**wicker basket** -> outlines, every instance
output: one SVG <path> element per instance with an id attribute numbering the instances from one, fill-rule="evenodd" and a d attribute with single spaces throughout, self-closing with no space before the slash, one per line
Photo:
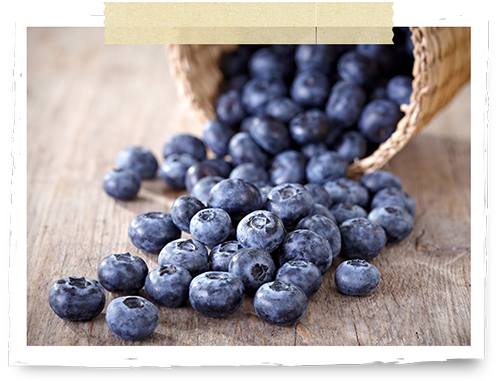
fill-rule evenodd
<path id="1" fill-rule="evenodd" d="M 446 27 L 412 27 L 412 40 L 414 45 L 413 90 L 409 105 L 401 105 L 404 116 L 398 124 L 396 131 L 369 156 L 355 162 L 349 166 L 347 176 L 354 177 L 381 168 L 415 136 L 436 113 L 450 101 L 456 92 L 470 77 L 470 28 Z M 221 59 L 224 54 L 236 48 L 234 45 L 170 45 L 166 51 L 172 75 L 176 82 L 180 95 L 188 104 L 201 124 L 215 118 L 214 104 L 219 94 L 223 78 L 220 68 Z"/>

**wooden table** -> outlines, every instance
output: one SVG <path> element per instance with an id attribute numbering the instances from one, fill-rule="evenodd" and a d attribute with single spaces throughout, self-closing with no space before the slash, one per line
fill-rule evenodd
<path id="1" fill-rule="evenodd" d="M 321 289 L 310 301 L 308 312 L 298 325 L 287 327 L 266 325 L 256 317 L 251 297 L 246 297 L 241 308 L 227 319 L 204 318 L 189 306 L 173 309 L 160 308 L 160 323 L 154 334 L 140 342 L 125 342 L 112 335 L 106 325 L 104 312 L 91 322 L 69 323 L 58 318 L 49 307 L 48 294 L 51 284 L 57 279 L 68 276 L 83 276 L 96 279 L 96 269 L 101 259 L 113 253 L 128 251 L 144 258 L 150 269 L 157 267 L 157 256 L 142 253 L 130 243 L 127 233 L 128 223 L 138 214 L 150 211 L 169 211 L 173 201 L 182 192 L 173 192 L 159 179 L 144 182 L 138 198 L 131 202 L 117 202 L 105 194 L 101 187 L 102 176 L 112 167 L 116 153 L 127 145 L 149 146 L 159 159 L 164 141 L 172 134 L 185 130 L 200 135 L 200 128 L 178 97 L 166 63 L 164 46 L 103 45 L 103 28 L 30 28 L 28 32 L 28 230 L 27 343 L 32 346 L 189 345 L 260 345 L 467 346 L 471 344 L 470 241 L 470 87 L 466 84 L 451 103 L 386 167 L 402 178 L 405 190 L 415 198 L 418 205 L 413 233 L 401 243 L 389 245 L 373 262 L 381 271 L 382 279 L 376 291 L 365 297 L 349 297 L 339 294 L 332 279 L 339 259 L 325 275 Z M 107 304 L 114 297 L 107 292 Z"/>

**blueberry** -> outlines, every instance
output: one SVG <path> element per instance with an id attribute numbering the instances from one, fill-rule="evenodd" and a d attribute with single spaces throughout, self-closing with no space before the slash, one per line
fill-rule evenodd
<path id="1" fill-rule="evenodd" d="M 257 181 L 262 181 L 267 182 L 269 179 L 269 175 L 267 171 L 262 167 L 258 166 L 253 163 L 244 163 L 235 167 L 230 174 L 229 178 L 236 178 L 245 180 L 253 183 Z"/>
<path id="2" fill-rule="evenodd" d="M 181 306 L 187 301 L 189 293 L 189 285 L 192 279 L 189 271 L 181 267 L 170 264 L 161 266 L 151 271 L 148 275 L 145 282 L 145 290 L 150 299 L 157 305 L 159 306 L 172 308 Z"/>
<path id="3" fill-rule="evenodd" d="M 368 150 L 368 144 L 366 138 L 360 133 L 356 131 L 345 131 L 341 136 L 339 141 L 333 147 L 336 152 L 347 161 L 352 164 L 356 159 L 360 159 L 364 158 L 367 154 Z"/>
<path id="4" fill-rule="evenodd" d="M 192 281 L 189 288 L 189 297 L 190 303 L 195 310 L 203 315 L 216 318 L 221 317 L 225 317 L 235 312 L 241 305 L 244 299 L 245 291 L 243 283 L 236 275 L 227 272 L 209 271 L 195 277 Z"/>
<path id="5" fill-rule="evenodd" d="M 194 197 L 186 195 L 183 195 L 175 200 L 171 208 L 171 216 L 174 223 L 179 229 L 187 233 L 190 233 L 189 225 L 191 220 L 193 216 L 201 210 L 205 209 L 205 205 L 199 200 Z"/>
<path id="6" fill-rule="evenodd" d="M 210 253 L 208 258 L 209 266 L 212 271 L 222 271 L 227 272 L 230 260 L 237 252 L 243 249 L 243 247 L 238 241 L 234 240 L 230 240 L 221 243 L 213 248 Z"/>
<path id="7" fill-rule="evenodd" d="M 262 78 L 253 78 L 245 84 L 242 90 L 241 96 L 243 107 L 247 114 L 254 115 L 264 112 L 267 102 L 275 98 L 287 96 L 288 92 L 287 86 L 281 79 L 275 78 L 264 79 Z"/>
<path id="8" fill-rule="evenodd" d="M 265 284 L 258 289 L 255 295 L 254 302 L 254 307 L 256 312 L 260 319 L 269 324 L 284 326 L 294 324 L 300 321 L 308 310 L 308 300 L 306 294 L 297 286 L 293 284 L 279 281 L 276 280 Z"/>
<path id="9" fill-rule="evenodd" d="M 282 122 L 270 116 L 263 115 L 259 117 L 254 118 L 248 128 L 248 132 L 252 138 L 263 150 L 272 155 L 275 155 L 289 148 L 290 142 L 290 135 L 287 126 Z"/>
<path id="10" fill-rule="evenodd" d="M 99 315 L 104 308 L 106 299 L 104 288 L 100 284 L 98 281 L 84 278 L 85 277 L 69 277 L 60 279 L 54 282 L 49 291 L 49 304 L 53 311 L 61 318 L 68 321 L 83 321 L 90 320 Z"/>
<path id="11" fill-rule="evenodd" d="M 185 188 L 185 178 L 187 170 L 199 161 L 196 158 L 188 154 L 172 154 L 167 157 L 161 165 L 159 171 L 159 175 L 162 179 L 168 185 L 172 188 L 178 190 Z"/>
<path id="12" fill-rule="evenodd" d="M 233 168 L 233 165 L 229 162 L 221 158 L 211 158 L 213 159 L 208 159 L 201 162 L 205 164 L 204 165 L 213 167 L 214 168 L 218 171 L 220 177 L 227 178 L 229 177 L 229 175 Z"/>
<path id="13" fill-rule="evenodd" d="M 275 214 L 265 210 L 257 210 L 244 217 L 238 224 L 236 233 L 238 241 L 243 247 L 248 248 L 253 247 L 263 249 L 270 253 L 277 249 L 286 234 L 286 230 L 284 225 L 280 218 Z"/>
<path id="14" fill-rule="evenodd" d="M 370 260 L 377 256 L 385 246 L 387 239 L 384 229 L 378 224 L 372 222 L 365 218 L 354 218 L 345 221 L 340 225 L 340 229 L 342 240 L 340 255 L 347 259 L 361 259 Z"/>
<path id="15" fill-rule="evenodd" d="M 368 101 L 372 101 L 378 99 L 388 99 L 387 97 L 386 86 L 384 85 L 378 85 L 371 90 L 368 97 Z"/>
<path id="16" fill-rule="evenodd" d="M 363 109 L 358 122 L 358 129 L 370 142 L 378 144 L 383 142 L 389 138 L 396 129 L 397 125 L 403 114 L 395 103 L 389 100 L 381 99 L 370 101 Z"/>
<path id="17" fill-rule="evenodd" d="M 210 192 L 207 203 L 210 208 L 220 208 L 225 210 L 231 217 L 235 221 L 239 221 L 247 214 L 262 207 L 262 199 L 259 189 L 250 182 L 240 179 L 226 179 L 215 185 Z"/>
<path id="18" fill-rule="evenodd" d="M 214 154 L 219 156 L 223 156 L 227 154 L 227 148 L 229 141 L 233 135 L 233 132 L 229 124 L 220 121 L 210 120 L 203 125 L 203 141 L 206 146 L 211 149 Z"/>
<path id="19" fill-rule="evenodd" d="M 330 195 L 324 188 L 321 184 L 313 183 L 309 183 L 304 185 L 305 188 L 309 191 L 313 198 L 314 202 L 323 205 L 328 208 L 332 205 L 332 199 Z"/>
<path id="20" fill-rule="evenodd" d="M 295 45 L 283 44 L 275 44 L 270 46 L 272 50 L 283 58 L 287 59 L 291 57 L 291 59 L 293 59 L 295 52 L 296 47 Z"/>
<path id="21" fill-rule="evenodd" d="M 322 141 L 322 142 L 311 143 L 303 145 L 302 145 L 300 149 L 302 154 L 308 159 L 318 154 L 328 151 L 328 147 L 326 143 Z"/>
<path id="22" fill-rule="evenodd" d="M 287 78 L 292 72 L 293 74 L 294 66 L 288 61 L 283 59 L 283 57 L 270 47 L 265 47 L 260 49 L 259 49 L 252 54 L 248 63 L 248 69 L 251 76 L 262 78 Z"/>
<path id="23" fill-rule="evenodd" d="M 329 95 L 331 87 L 330 82 L 326 74 L 318 70 L 314 71 L 307 71 L 299 72 L 292 82 L 290 89 L 290 95 L 292 99 L 300 105 L 306 108 L 316 108 L 323 107 L 325 104 Z"/>
<path id="24" fill-rule="evenodd" d="M 284 123 L 288 123 L 294 116 L 303 111 L 302 107 L 290 98 L 284 97 L 272 99 L 268 102 L 265 107 L 264 114 L 273 117 L 278 120 Z"/>
<path id="25" fill-rule="evenodd" d="M 128 147 L 120 151 L 117 156 L 115 162 L 115 167 L 118 169 L 129 169 L 138 173 L 142 179 L 150 179 L 155 177 L 158 166 L 157 160 L 150 150 L 144 147 L 136 146 Z"/>
<path id="26" fill-rule="evenodd" d="M 343 80 L 363 86 L 369 87 L 373 85 L 378 76 L 377 63 L 372 59 L 354 50 L 345 53 L 339 58 L 337 66 L 338 73 Z"/>
<path id="27" fill-rule="evenodd" d="M 352 218 L 361 217 L 367 217 L 367 213 L 365 209 L 358 205 L 350 203 L 339 203 L 332 206 L 330 210 L 334 216 L 339 226 L 345 221 Z"/>
<path id="28" fill-rule="evenodd" d="M 158 259 L 159 266 L 170 264 L 184 268 L 189 271 L 193 277 L 208 270 L 208 252 L 205 246 L 201 243 L 195 240 L 187 238 L 181 238 L 167 244 L 160 253 Z"/>
<path id="29" fill-rule="evenodd" d="M 210 190 L 220 181 L 224 180 L 224 178 L 219 176 L 210 176 L 201 178 L 191 189 L 190 195 L 194 197 L 200 201 L 204 204 L 206 204 Z"/>
<path id="30" fill-rule="evenodd" d="M 226 79 L 227 78 L 231 78 L 241 74 L 245 74 L 247 71 L 248 59 L 249 61 L 252 51 L 245 47 L 240 47 L 230 52 L 223 58 L 222 65 L 222 71 Z"/>
<path id="31" fill-rule="evenodd" d="M 410 104 L 410 97 L 413 90 L 412 85 L 413 77 L 406 75 L 399 75 L 392 78 L 388 81 L 386 90 L 388 98 L 393 101 L 400 106 L 403 104 Z"/>
<path id="32" fill-rule="evenodd" d="M 355 83 L 342 80 L 340 80 L 333 85 L 325 107 L 326 117 L 337 126 L 344 129 L 354 126 L 366 102 L 366 94 L 364 89 Z"/>
<path id="33" fill-rule="evenodd" d="M 380 207 L 371 210 L 367 217 L 369 220 L 382 226 L 386 233 L 388 242 L 400 242 L 410 234 L 413 228 L 413 217 L 406 209 L 396 206 L 386 206 Z"/>
<path id="34" fill-rule="evenodd" d="M 273 280 L 276 272 L 276 268 L 273 260 L 270 254 L 265 250 L 253 247 L 254 248 L 245 248 L 237 252 L 231 259 L 228 266 L 228 272 L 233 274 L 240 278 L 244 286 L 246 294 L 253 296 L 259 287 L 264 284 Z"/>
<path id="35" fill-rule="evenodd" d="M 333 255 L 331 247 L 327 240 L 320 235 L 310 230 L 302 229 L 291 231 L 288 235 L 287 235 L 278 249 L 277 254 L 280 266 L 289 261 L 294 260 L 305 260 L 314 263 L 320 270 L 323 275 L 331 266 L 333 259 Z"/>
<path id="36" fill-rule="evenodd" d="M 243 86 L 246 81 L 245 81 L 238 90 L 234 89 L 225 92 L 220 95 L 215 105 L 215 113 L 219 121 L 228 125 L 229 126 L 237 126 L 246 116 L 241 100 L 239 91 Z M 215 132 L 219 135 L 224 138 L 227 136 L 227 129 Z M 204 138 L 205 144 L 207 142 L 204 136 Z"/>
<path id="37" fill-rule="evenodd" d="M 190 224 L 190 231 L 193 238 L 209 247 L 213 247 L 218 244 L 224 241 L 229 235 L 232 223 L 231 218 L 225 210 L 218 208 L 208 208 L 200 211 L 192 217 Z"/>
<path id="38" fill-rule="evenodd" d="M 396 175 L 388 171 L 382 170 L 378 170 L 368 173 L 366 173 L 361 177 L 360 182 L 364 187 L 368 189 L 370 193 L 374 194 L 378 192 L 379 190 L 390 187 L 395 188 L 402 189 L 402 182 L 400 178 Z"/>
<path id="39" fill-rule="evenodd" d="M 334 151 L 328 151 L 312 157 L 309 161 L 306 167 L 306 176 L 309 183 L 316 183 L 323 184 L 329 181 L 344 177 L 347 171 L 348 163 L 347 161 Z"/>
<path id="40" fill-rule="evenodd" d="M 240 124 L 239 129 L 240 132 L 249 132 L 250 127 L 253 122 L 254 119 L 259 118 L 260 115 L 252 115 L 245 118 L 244 118 Z"/>
<path id="41" fill-rule="evenodd" d="M 180 154 L 185 153 L 191 155 L 199 161 L 206 159 L 206 148 L 203 142 L 198 138 L 194 136 L 187 134 L 177 134 L 170 137 L 165 143 L 163 149 L 163 154 L 166 159 L 169 156 L 174 153 Z"/>
<path id="42" fill-rule="evenodd" d="M 368 190 L 359 183 L 351 179 L 347 178 L 340 178 L 335 180 L 329 181 L 323 184 L 324 189 L 330 194 L 332 200 L 332 204 L 343 203 L 351 203 L 359 205 L 363 207 L 368 205 L 369 201 L 369 194 Z"/>
<path id="43" fill-rule="evenodd" d="M 141 340 L 152 334 L 158 325 L 159 321 L 159 312 L 157 307 L 149 301 L 139 296 L 125 296 L 113 300 L 108 306 L 106 312 L 106 322 L 110 331 L 120 339 L 130 341 L 136 341 Z"/>
<path id="44" fill-rule="evenodd" d="M 287 262 L 281 267 L 278 270 L 276 274 L 276 280 L 281 282 L 293 284 L 301 289 L 305 294 L 307 298 L 310 298 L 317 293 L 321 286 L 322 282 L 322 276 L 321 272 L 317 266 L 310 262 L 301 260 Z"/>
<path id="45" fill-rule="evenodd" d="M 244 85 L 248 82 L 250 78 L 248 74 L 242 73 L 230 78 L 229 78 L 223 83 L 222 92 L 227 92 L 232 90 L 236 90 L 239 93 L 242 89 Z"/>
<path id="46" fill-rule="evenodd" d="M 228 147 L 228 154 L 231 156 L 233 165 L 237 166 L 241 164 L 251 162 L 262 167 L 267 167 L 268 157 L 255 141 L 253 140 L 248 132 L 239 132 L 231 138 Z"/>
<path id="47" fill-rule="evenodd" d="M 379 73 L 387 75 L 394 70 L 395 62 L 395 51 L 394 46 L 389 45 L 375 44 L 361 44 L 356 46 L 357 52 L 366 56 L 377 62 L 377 65 Z"/>
<path id="48" fill-rule="evenodd" d="M 267 196 L 273 187 L 274 186 L 269 183 L 264 181 L 257 181 L 252 183 L 259 189 L 262 199 L 262 206 L 265 207 L 267 200 Z"/>
<path id="49" fill-rule="evenodd" d="M 130 294 L 134 294 L 140 290 L 144 285 L 145 279 L 148 273 L 148 267 L 143 259 L 129 253 L 119 253 L 110 255 L 104 258 L 98 265 L 97 274 L 98 280 L 105 289 L 110 292 L 121 295 Z"/>
<path id="50" fill-rule="evenodd" d="M 401 207 L 407 210 L 412 216 L 415 214 L 416 206 L 415 201 L 412 196 L 404 192 L 398 188 L 391 187 L 382 189 L 375 194 L 372 200 L 371 205 L 371 209 L 383 206 L 396 206 Z"/>
<path id="51" fill-rule="evenodd" d="M 102 183 L 103 188 L 108 195 L 118 200 L 125 201 L 129 201 L 135 199 L 141 187 L 141 177 L 134 171 L 127 169 L 113 169 L 104 176 Z"/>
<path id="52" fill-rule="evenodd" d="M 185 174 L 185 183 L 184 181 L 185 189 L 189 192 L 191 192 L 193 188 L 202 178 L 209 177 L 217 176 L 222 177 L 220 171 L 216 166 L 205 161 L 203 161 L 194 164 L 188 168 Z"/>
<path id="53" fill-rule="evenodd" d="M 329 131 L 329 125 L 324 112 L 318 109 L 312 109 L 296 115 L 290 122 L 289 127 L 292 138 L 297 144 L 302 145 L 312 143 L 317 143 L 323 140 L 327 135 Z"/>
<path id="54" fill-rule="evenodd" d="M 315 203 L 311 212 L 309 216 L 317 215 L 325 217 L 328 219 L 330 219 L 333 223 L 337 224 L 337 221 L 333 215 L 328 208 L 321 204 L 317 203 Z"/>
<path id="55" fill-rule="evenodd" d="M 132 220 L 128 228 L 128 234 L 131 241 L 137 248 L 149 253 L 158 254 L 167 243 L 181 237 L 181 231 L 174 223 L 170 214 L 161 212 L 148 212 L 137 216 Z"/>
<path id="56" fill-rule="evenodd" d="M 361 259 L 354 259 L 352 260 L 344 261 L 337 267 L 334 278 L 336 286 L 339 292 L 346 295 L 357 296 L 362 296 L 371 293 L 378 285 L 380 281 L 380 272 L 375 266 Z"/>
<path id="57" fill-rule="evenodd" d="M 318 234 L 328 241 L 330 245 L 332 252 L 332 256 L 334 260 L 337 257 L 340 251 L 341 247 L 341 236 L 340 231 L 335 222 L 328 218 L 318 214 L 308 216 L 299 221 L 296 227 L 297 230 L 302 229 L 309 230 L 314 232 Z"/>
<path id="58" fill-rule="evenodd" d="M 334 45 L 301 45 L 297 47 L 295 54 L 295 60 L 297 68 L 302 71 L 305 70 L 319 70 L 327 74 L 329 74 L 337 58 L 337 52 Z"/>
<path id="59" fill-rule="evenodd" d="M 305 171 L 307 160 L 302 153 L 294 150 L 287 150 L 280 153 L 274 157 L 269 170 L 270 182 L 275 185 L 286 183 L 304 183 L 306 179 L 306 173 Z"/>
<path id="60" fill-rule="evenodd" d="M 283 222 L 287 226 L 294 226 L 299 220 L 308 215 L 309 215 L 314 205 L 314 201 L 311 195 L 302 185 L 294 183 L 286 183 L 276 186 L 269 192 L 266 205 L 267 210 L 277 215 Z"/>

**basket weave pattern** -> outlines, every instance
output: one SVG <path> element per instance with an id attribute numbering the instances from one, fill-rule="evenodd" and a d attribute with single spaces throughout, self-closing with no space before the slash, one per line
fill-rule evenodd
<path id="1" fill-rule="evenodd" d="M 439 110 L 449 102 L 457 91 L 470 77 L 471 50 L 470 45 L 470 28 L 442 27 L 411 27 L 414 48 L 413 89 L 409 105 L 402 105 L 401 109 L 405 114 L 398 124 L 397 128 L 388 140 L 380 144 L 379 148 L 369 156 L 355 162 L 349 166 L 347 176 L 355 177 L 381 168 L 411 140 Z M 224 54 L 234 49 L 235 45 L 168 45 L 167 54 L 171 72 L 176 83 L 180 95 L 188 104 L 198 121 L 202 124 L 208 120 L 215 119 L 214 105 L 218 97 L 224 79 L 220 67 L 221 60 Z"/>

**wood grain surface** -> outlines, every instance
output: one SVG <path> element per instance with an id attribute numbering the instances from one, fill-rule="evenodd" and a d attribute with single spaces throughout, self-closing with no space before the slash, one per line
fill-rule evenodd
<path id="1" fill-rule="evenodd" d="M 91 322 L 69 323 L 57 317 L 48 305 L 48 293 L 53 281 L 66 276 L 82 276 L 95 279 L 99 261 L 109 254 L 128 251 L 144 258 L 150 269 L 157 267 L 157 256 L 141 252 L 130 243 L 127 233 L 129 222 L 138 214 L 151 211 L 169 211 L 173 200 L 183 192 L 173 192 L 159 179 L 144 181 L 138 198 L 130 202 L 117 202 L 105 194 L 101 187 L 102 176 L 113 167 L 116 152 L 129 145 L 145 145 L 160 159 L 164 141 L 171 135 L 183 131 L 200 135 L 200 127 L 177 96 L 165 57 L 165 47 L 160 45 L 104 45 L 103 28 L 28 28 L 28 171 L 27 343 L 32 346 L 123 346 L 246 345 L 431 346 L 467 346 L 471 344 L 470 221 L 470 85 L 465 85 L 450 104 L 385 167 L 402 177 L 405 190 L 415 198 L 417 205 L 414 230 L 403 242 L 389 245 L 371 262 L 381 270 L 381 283 L 373 293 L 364 297 L 342 296 L 335 288 L 333 277 L 339 259 L 325 275 L 321 289 L 309 302 L 308 312 L 298 325 L 279 327 L 266 324 L 259 320 L 253 308 L 252 298 L 246 296 L 242 307 L 230 317 L 218 319 L 206 318 L 195 312 L 189 305 L 176 309 L 160 308 L 160 323 L 155 333 L 140 342 L 125 342 L 114 336 L 105 324 L 105 311 Z M 107 292 L 107 304 L 115 297 Z"/>

